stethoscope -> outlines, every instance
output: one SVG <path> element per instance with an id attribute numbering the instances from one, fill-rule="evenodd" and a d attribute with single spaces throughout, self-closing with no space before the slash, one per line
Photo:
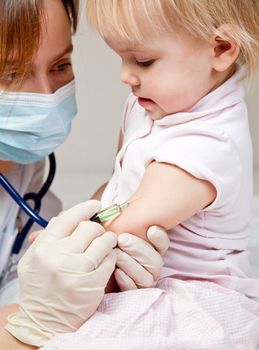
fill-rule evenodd
<path id="1" fill-rule="evenodd" d="M 48 222 L 39 215 L 43 198 L 48 191 L 54 179 L 55 174 L 56 170 L 56 162 L 54 153 L 49 155 L 49 172 L 47 178 L 45 182 L 41 188 L 38 193 L 31 192 L 26 194 L 22 198 L 20 195 L 14 188 L 2 173 L 0 173 L 0 184 L 13 199 L 18 205 L 29 217 L 28 221 L 25 224 L 16 237 L 11 250 L 11 255 L 18 255 L 25 239 L 34 222 L 38 223 L 38 224 L 44 228 L 47 226 Z M 34 201 L 34 208 L 30 208 L 32 207 L 27 204 L 28 201 Z"/>
<path id="2" fill-rule="evenodd" d="M 43 198 L 48 191 L 54 179 L 56 170 L 56 162 L 54 153 L 49 155 L 49 172 L 47 178 L 45 182 L 37 193 L 32 192 L 25 194 L 23 198 L 14 188 L 2 173 L 0 173 L 0 184 L 13 199 L 24 212 L 30 217 L 23 227 L 17 234 L 12 247 L 10 255 L 8 259 L 7 264 L 0 277 L 0 287 L 5 284 L 6 281 L 12 268 L 19 260 L 18 256 L 26 237 L 34 222 L 38 223 L 38 224 L 44 228 L 47 226 L 48 222 L 39 215 Z M 34 208 L 30 208 L 32 207 L 27 204 L 28 201 L 34 201 Z"/>
<path id="3" fill-rule="evenodd" d="M 31 192 L 26 194 L 22 198 L 20 195 L 14 188 L 2 173 L 0 173 L 0 184 L 13 199 L 18 205 L 29 217 L 28 221 L 18 233 L 13 244 L 11 251 L 11 256 L 18 255 L 25 239 L 34 222 L 39 224 L 41 227 L 45 228 L 49 223 L 39 215 L 41 207 L 42 200 L 48 191 L 54 179 L 56 171 L 56 162 L 54 153 L 49 155 L 49 172 L 46 180 L 42 187 L 38 193 Z M 112 219 L 121 214 L 122 210 L 130 204 L 127 202 L 119 205 L 117 204 L 113 204 L 108 207 L 103 209 L 91 217 L 90 220 L 101 224 Z M 34 207 L 33 209 L 26 203 L 29 201 L 34 201 Z"/>
<path id="4" fill-rule="evenodd" d="M 8 277 L 8 275 L 12 268 L 12 266 L 16 264 L 18 260 L 18 256 L 26 237 L 34 222 L 45 228 L 49 223 L 39 215 L 41 207 L 42 200 L 48 191 L 53 181 L 56 170 L 56 162 L 54 153 L 49 155 L 49 172 L 45 182 L 38 193 L 31 192 L 26 194 L 22 198 L 20 195 L 1 172 L 0 175 L 0 184 L 24 212 L 30 217 L 23 227 L 18 233 L 15 238 L 7 264 L 0 278 L 0 289 Z M 120 205 L 114 203 L 108 207 L 101 210 L 92 216 L 89 220 L 102 224 L 103 223 L 111 220 L 120 215 L 123 209 L 130 204 L 126 202 Z M 34 209 L 26 203 L 29 201 L 34 201 Z"/>

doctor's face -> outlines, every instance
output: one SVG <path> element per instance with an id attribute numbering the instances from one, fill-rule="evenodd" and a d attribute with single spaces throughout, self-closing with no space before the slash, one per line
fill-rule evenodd
<path id="1" fill-rule="evenodd" d="M 10 67 L 4 76 L 1 77 L 0 84 L 0 89 L 7 90 L 48 94 L 54 93 L 54 92 L 73 79 L 73 73 L 71 61 L 72 48 L 71 29 L 71 25 L 64 6 L 60 0 L 45 0 L 44 7 L 44 17 L 42 20 L 42 29 L 41 38 L 38 50 L 33 61 L 31 68 L 22 83 L 17 85 L 13 84 L 15 80 L 15 68 Z"/>

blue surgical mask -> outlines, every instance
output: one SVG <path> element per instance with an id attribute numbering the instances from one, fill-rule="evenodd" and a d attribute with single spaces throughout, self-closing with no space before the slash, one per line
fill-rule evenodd
<path id="1" fill-rule="evenodd" d="M 77 112 L 77 108 L 75 96 L 75 84 L 74 80 L 52 94 L 48 94 L 13 92 L 8 92 L 4 91 L 0 92 L 0 159 L 5 160 L 10 160 L 18 163 L 27 164 L 40 160 L 54 151 L 57 147 L 63 143 L 69 134 L 72 122 Z"/>

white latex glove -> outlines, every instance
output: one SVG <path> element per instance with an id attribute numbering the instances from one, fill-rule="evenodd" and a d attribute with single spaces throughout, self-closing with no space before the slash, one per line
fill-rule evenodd
<path id="1" fill-rule="evenodd" d="M 21 293 L 20 311 L 9 316 L 6 328 L 12 335 L 24 343 L 39 347 L 45 345 L 49 339 L 57 333 L 72 332 L 78 329 L 95 311 L 101 302 L 106 285 L 115 267 L 116 259 L 116 253 L 113 248 L 117 245 L 117 234 L 106 232 L 102 226 L 87 220 L 100 209 L 100 203 L 96 201 L 89 201 L 80 204 L 52 219 L 46 229 L 33 243 L 18 264 L 18 276 L 20 281 Z"/>
<path id="2" fill-rule="evenodd" d="M 150 244 L 146 241 L 136 236 L 127 233 L 119 235 L 118 240 L 118 245 L 120 249 L 116 249 L 117 253 L 117 261 L 116 263 L 117 267 L 115 271 L 115 278 L 118 285 L 122 291 L 130 290 L 140 288 L 147 288 L 154 287 L 156 283 L 163 265 L 162 255 L 166 253 L 170 243 L 167 232 L 159 226 L 151 226 L 147 232 L 147 236 L 150 242 Z"/>

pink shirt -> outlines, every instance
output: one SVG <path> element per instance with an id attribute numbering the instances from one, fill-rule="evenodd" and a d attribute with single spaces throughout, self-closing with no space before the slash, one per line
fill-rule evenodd
<path id="1" fill-rule="evenodd" d="M 164 259 L 165 265 L 162 272 L 161 277 L 171 276 L 178 279 L 187 280 L 208 280 L 234 290 L 239 291 L 249 297 L 259 297 L 259 281 L 249 277 L 250 270 L 247 247 L 248 243 L 252 193 L 252 150 L 246 106 L 244 100 L 244 89 L 241 79 L 242 71 L 238 70 L 229 80 L 203 98 L 193 107 L 188 111 L 169 115 L 160 120 L 152 121 L 146 114 L 133 95 L 129 97 L 124 111 L 122 128 L 124 136 L 124 144 L 117 156 L 114 173 L 103 195 L 102 200 L 103 205 L 125 202 L 136 191 L 147 167 L 153 160 L 176 165 L 185 170 L 197 178 L 207 180 L 213 184 L 217 191 L 216 200 L 206 209 L 201 210 L 189 219 L 168 231 L 170 239 L 170 247 Z"/>

